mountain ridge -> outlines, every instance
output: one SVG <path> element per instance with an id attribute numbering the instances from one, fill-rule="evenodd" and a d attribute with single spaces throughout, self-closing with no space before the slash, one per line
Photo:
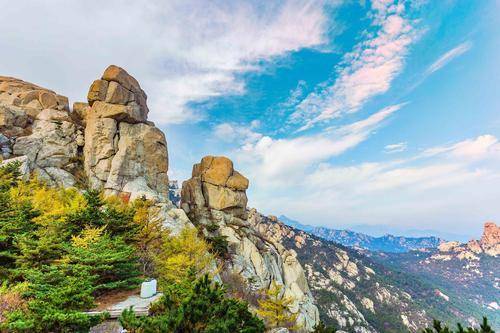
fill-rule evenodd
<path id="1" fill-rule="evenodd" d="M 301 223 L 290 219 L 283 215 L 280 215 L 279 220 L 297 229 L 305 231 L 327 240 L 333 241 L 346 246 L 355 247 L 365 249 L 372 251 L 391 252 L 409 252 L 407 251 L 423 248 L 435 248 L 445 241 L 435 236 L 421 237 L 414 237 L 396 236 L 389 234 L 383 236 L 377 237 L 349 230 L 332 229 L 325 227 L 317 227 L 301 224 Z"/>

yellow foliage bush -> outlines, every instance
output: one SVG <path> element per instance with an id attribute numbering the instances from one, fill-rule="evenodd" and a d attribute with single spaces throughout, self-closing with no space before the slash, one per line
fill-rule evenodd
<path id="1" fill-rule="evenodd" d="M 139 199 L 133 202 L 134 212 L 133 221 L 137 228 L 137 231 L 134 237 L 134 241 L 142 268 L 143 273 L 150 275 L 154 269 L 154 257 L 160 254 L 163 242 L 168 238 L 169 234 L 168 229 L 163 228 L 162 220 L 159 216 L 159 208 L 154 206 L 151 201 Z"/>
<path id="2" fill-rule="evenodd" d="M 286 327 L 292 331 L 296 330 L 300 327 L 296 326 L 297 314 L 290 313 L 289 307 L 295 300 L 291 297 L 282 295 L 283 286 L 279 285 L 273 280 L 269 289 L 265 291 L 265 297 L 259 301 L 258 299 L 259 307 L 256 312 L 261 317 L 262 317 L 269 327 Z"/>
<path id="3" fill-rule="evenodd" d="M 178 236 L 170 236 L 164 241 L 160 252 L 155 258 L 155 265 L 159 280 L 160 286 L 167 283 L 180 282 L 188 277 L 191 272 L 197 276 L 208 271 L 208 268 L 215 262 L 215 258 L 209 251 L 209 246 L 206 241 L 198 236 L 196 228 L 184 228 Z"/>
<path id="4" fill-rule="evenodd" d="M 95 243 L 99 240 L 103 233 L 105 229 L 105 225 L 101 227 L 93 228 L 92 227 L 88 227 L 83 230 L 80 235 L 72 235 L 71 238 L 72 245 L 76 247 L 84 248 L 88 248 L 91 244 Z"/>

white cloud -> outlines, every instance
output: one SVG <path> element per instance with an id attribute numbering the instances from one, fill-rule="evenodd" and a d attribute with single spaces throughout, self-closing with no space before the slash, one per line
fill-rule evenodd
<path id="1" fill-rule="evenodd" d="M 452 228 L 456 232 L 461 232 L 466 234 L 475 233 L 470 227 L 476 223 L 479 230 L 486 219 L 499 219 L 500 215 L 495 202 L 500 194 L 500 144 L 497 138 L 491 135 L 483 135 L 456 143 L 429 149 L 433 154 L 419 154 L 407 159 L 396 159 L 383 162 L 364 163 L 342 166 L 331 163 L 320 163 L 302 178 L 291 178 L 289 191 L 281 192 L 252 191 L 251 202 L 266 211 L 292 216 L 306 223 L 334 226 L 360 224 L 393 224 L 402 227 L 441 229 Z"/>
<path id="2" fill-rule="evenodd" d="M 261 139 L 263 135 L 255 131 L 259 126 L 259 122 L 257 120 L 253 120 L 249 126 L 237 125 L 236 124 L 224 123 L 215 126 L 214 133 L 217 138 L 223 141 L 228 142 L 237 142 L 245 144 L 252 144 L 256 142 Z"/>
<path id="3" fill-rule="evenodd" d="M 335 71 L 336 77 L 333 84 L 324 83 L 319 85 L 316 91 L 310 94 L 297 105 L 297 110 L 291 115 L 290 122 L 303 124 L 299 131 L 307 129 L 316 123 L 338 117 L 345 113 L 356 112 L 370 99 L 389 90 L 391 84 L 395 77 L 403 70 L 404 58 L 408 52 L 409 47 L 416 39 L 418 34 L 411 21 L 405 17 L 403 4 L 396 4 L 392 1 L 379 0 L 373 2 L 371 15 L 375 32 L 366 33 L 366 39 L 355 46 L 352 52 L 346 54 L 342 63 Z"/>
<path id="4" fill-rule="evenodd" d="M 385 146 L 384 148 L 384 152 L 388 154 L 397 153 L 402 152 L 407 150 L 407 142 L 398 142 L 400 143 L 390 144 Z"/>
<path id="5" fill-rule="evenodd" d="M 234 1 L 210 2 L 198 0 L 179 1 L 144 0 L 132 1 L 96 1 L 69 2 L 58 0 L 40 2 L 34 1 L 11 2 L 0 11 L 0 28 L 7 32 L 0 40 L 0 72 L 42 84 L 63 94 L 69 95 L 72 100 L 84 100 L 89 84 L 111 63 L 122 66 L 136 76 L 148 94 L 152 120 L 163 123 L 179 123 L 203 117 L 190 107 L 190 103 L 204 101 L 211 97 L 229 94 L 238 94 L 244 92 L 245 84 L 238 76 L 242 73 L 259 70 L 262 63 L 303 48 L 321 47 L 325 42 L 328 21 L 322 2 L 289 0 L 281 3 Z"/>
<path id="6" fill-rule="evenodd" d="M 472 43 L 469 41 L 465 41 L 467 42 L 462 43 L 444 54 L 440 58 L 430 65 L 426 72 L 426 76 L 431 74 L 437 71 L 454 59 L 468 51 L 472 47 Z"/>
<path id="7" fill-rule="evenodd" d="M 500 154 L 500 144 L 495 136 L 487 134 L 476 137 L 478 138 L 465 140 L 454 144 L 439 146 L 427 149 L 423 152 L 423 156 L 433 156 L 445 153 L 452 157 L 461 158 L 470 160 L 483 158 L 486 156 Z"/>
<path id="8" fill-rule="evenodd" d="M 337 128 L 331 128 L 324 132 L 319 134 L 287 139 L 274 139 L 268 136 L 264 136 L 257 141 L 243 145 L 237 157 L 241 164 L 245 166 L 245 171 L 252 180 L 260 184 L 280 187 L 287 186 L 303 178 L 309 168 L 334 156 L 339 155 L 365 141 L 373 130 L 379 127 L 381 123 L 393 113 L 401 108 L 405 104 L 400 104 L 387 107 L 363 120 Z"/>

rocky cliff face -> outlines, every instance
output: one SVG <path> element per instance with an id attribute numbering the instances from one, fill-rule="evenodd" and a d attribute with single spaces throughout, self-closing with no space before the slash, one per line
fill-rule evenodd
<path id="1" fill-rule="evenodd" d="M 234 169 L 231 161 L 224 157 L 207 156 L 202 159 L 200 163 L 194 165 L 191 179 L 184 182 L 182 188 L 182 207 L 195 224 L 203 229 L 207 236 L 225 236 L 228 242 L 230 259 L 224 267 L 225 275 L 237 274 L 244 278 L 244 283 L 251 292 L 255 293 L 269 288 L 273 280 L 283 286 L 283 295 L 292 297 L 295 301 L 289 308 L 290 312 L 298 314 L 297 322 L 306 331 L 311 330 L 319 320 L 319 316 L 303 270 L 298 260 L 295 251 L 286 249 L 279 241 L 259 232 L 256 228 L 262 216 L 254 210 L 246 211 L 247 198 L 245 192 L 249 184 L 248 180 Z"/>
<path id="2" fill-rule="evenodd" d="M 34 173 L 51 184 L 69 187 L 84 182 L 90 187 L 131 200 L 144 196 L 156 202 L 152 208 L 164 221 L 164 226 L 176 233 L 183 227 L 195 225 L 203 231 L 207 237 L 215 235 L 227 237 L 231 254 L 224 265 L 225 276 L 238 276 L 252 292 L 268 288 L 273 280 L 284 286 L 283 293 L 294 298 L 295 302 L 290 307 L 290 311 L 298 314 L 298 322 L 304 331 L 310 331 L 319 321 L 318 314 L 303 271 L 294 251 L 287 250 L 281 243 L 267 238 L 254 229 L 254 221 L 259 218 L 256 212 L 248 212 L 246 190 L 250 182 L 234 169 L 231 161 L 223 157 L 206 157 L 193 168 L 192 178 L 184 183 L 182 189 L 182 209 L 175 207 L 168 199 L 169 192 L 167 143 L 163 132 L 147 119 L 148 112 L 147 97 L 137 81 L 123 69 L 112 65 L 105 70 L 102 76 L 90 85 L 86 103 L 76 101 L 70 110 L 68 99 L 50 90 L 11 77 L 0 77 L 0 147 L 3 163 L 15 160 L 23 162 L 24 173 Z"/>
<path id="3" fill-rule="evenodd" d="M 449 242 L 443 243 L 436 249 L 413 251 L 406 253 L 371 253 L 373 258 L 394 269 L 408 273 L 423 281 L 429 286 L 434 286 L 434 293 L 430 293 L 416 284 L 408 285 L 406 289 L 417 287 L 416 291 L 420 293 L 420 297 L 432 307 L 441 311 L 439 317 L 445 319 L 451 317 L 450 321 L 457 318 L 476 326 L 482 316 L 490 317 L 491 325 L 496 329 L 500 328 L 500 318 L 498 314 L 500 294 L 499 229 L 493 222 L 487 222 L 484 227 L 483 235 L 480 240 L 472 240 L 464 244 L 457 242 Z"/>
<path id="4" fill-rule="evenodd" d="M 286 225 L 273 216 L 263 217 L 253 220 L 254 227 L 262 234 L 294 251 L 305 269 L 306 277 L 319 309 L 322 320 L 331 325 L 338 327 L 343 331 L 360 333 L 393 332 L 415 332 L 429 323 L 430 319 L 429 315 L 415 304 L 413 296 L 392 283 L 386 278 L 394 273 L 387 270 L 351 249 Z"/>

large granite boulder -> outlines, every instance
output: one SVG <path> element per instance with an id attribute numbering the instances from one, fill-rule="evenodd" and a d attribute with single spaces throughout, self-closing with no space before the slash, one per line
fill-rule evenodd
<path id="1" fill-rule="evenodd" d="M 186 211 L 203 207 L 229 212 L 236 216 L 242 217 L 245 213 L 245 209 L 248 201 L 245 191 L 248 188 L 249 180 L 234 170 L 232 161 L 225 157 L 219 156 L 207 156 L 202 158 L 201 162 L 193 166 L 192 178 L 184 182 L 181 194 L 184 207 Z"/>
<path id="2" fill-rule="evenodd" d="M 127 192 L 133 197 L 144 195 L 150 199 L 157 200 L 161 198 L 168 198 L 168 157 L 167 144 L 164 134 L 151 122 L 147 121 L 148 109 L 146 103 L 147 96 L 140 87 L 139 83 L 123 69 L 117 66 L 111 65 L 105 71 L 101 78 L 93 82 L 88 92 L 88 104 L 82 103 L 74 103 L 75 118 L 85 126 L 85 143 L 83 151 L 85 172 L 92 187 L 105 189 L 107 193 L 116 194 Z"/>

